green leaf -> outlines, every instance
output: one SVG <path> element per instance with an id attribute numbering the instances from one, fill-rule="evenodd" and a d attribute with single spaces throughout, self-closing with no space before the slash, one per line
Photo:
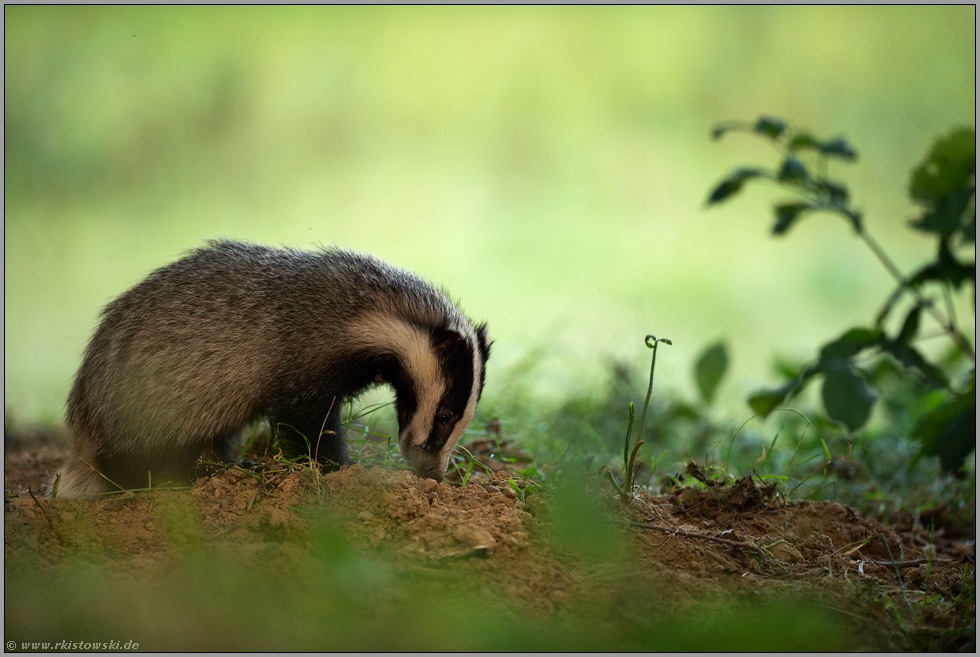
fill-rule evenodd
<path id="1" fill-rule="evenodd" d="M 634 422 L 634 407 L 633 402 L 629 402 L 629 421 L 624 446 L 624 477 L 628 467 L 628 460 L 630 440 Z"/>
<path id="2" fill-rule="evenodd" d="M 532 465 L 525 469 L 519 470 L 517 474 L 524 478 L 529 479 L 536 477 L 542 480 L 542 481 L 546 479 L 546 477 L 544 473 L 538 470 Z"/>
<path id="3" fill-rule="evenodd" d="M 822 391 L 822 398 L 828 417 L 845 425 L 852 432 L 861 427 L 869 417 L 876 398 L 864 381 L 855 371 L 849 362 L 842 358 L 831 358 L 825 364 L 825 376 Z"/>
<path id="4" fill-rule="evenodd" d="M 972 217 L 965 214 L 975 194 L 975 187 L 971 186 L 956 189 L 942 196 L 919 218 L 908 223 L 911 227 L 922 232 L 938 234 L 945 238 L 966 227 L 971 219 L 974 223 L 973 238 L 975 242 L 975 210 Z"/>
<path id="5" fill-rule="evenodd" d="M 784 401 L 798 390 L 800 386 L 799 380 L 794 380 L 778 388 L 759 391 L 751 395 L 748 399 L 748 405 L 757 413 L 764 418 L 768 416 L 774 409 L 781 405 Z"/>
<path id="6" fill-rule="evenodd" d="M 897 340 L 883 339 L 880 344 L 881 350 L 891 355 L 905 367 L 917 369 L 935 383 L 944 387 L 948 386 L 948 381 L 942 370 L 925 359 L 919 351 L 909 344 Z"/>
<path id="7" fill-rule="evenodd" d="M 825 155 L 849 161 L 853 161 L 857 159 L 857 153 L 844 138 L 837 138 L 820 145 L 820 151 Z"/>
<path id="8" fill-rule="evenodd" d="M 821 197 L 822 203 L 814 209 L 822 209 L 837 213 L 847 219 L 858 234 L 862 231 L 862 216 L 860 212 L 848 207 L 849 191 L 844 184 L 824 179 L 816 181 L 813 187 Z"/>
<path id="9" fill-rule="evenodd" d="M 754 168 L 742 168 L 735 171 L 717 185 L 708 198 L 707 203 L 709 205 L 719 202 L 733 195 L 739 191 L 747 180 L 766 175 L 765 170 Z"/>
<path id="10" fill-rule="evenodd" d="M 910 310 L 903 324 L 902 328 L 895 342 L 902 344 L 910 344 L 917 334 L 919 329 L 920 317 L 923 304 L 919 303 Z"/>
<path id="11" fill-rule="evenodd" d="M 787 127 L 783 120 L 776 118 L 763 116 L 758 119 L 753 129 L 757 133 L 764 135 L 774 140 L 779 138 L 785 131 Z"/>
<path id="12" fill-rule="evenodd" d="M 822 142 L 805 131 L 801 131 L 793 135 L 788 142 L 787 146 L 789 150 L 794 152 L 804 150 L 816 150 L 826 156 L 833 157 L 849 161 L 853 161 L 857 159 L 857 153 L 844 138 L 838 138 L 824 142 Z"/>
<path id="13" fill-rule="evenodd" d="M 973 210 L 969 213 L 967 218 L 961 231 L 961 237 L 965 242 L 974 243 L 976 242 L 975 236 L 976 230 L 976 220 L 975 201 Z"/>
<path id="14" fill-rule="evenodd" d="M 747 131 L 753 129 L 752 125 L 743 121 L 733 121 L 725 123 L 719 124 L 712 129 L 711 136 L 712 140 L 718 140 L 726 133 L 730 131 Z"/>
<path id="15" fill-rule="evenodd" d="M 773 228 L 773 235 L 784 235 L 789 229 L 800 217 L 803 212 L 808 210 L 812 210 L 813 206 L 807 203 L 797 202 L 777 205 L 775 209 L 776 215 L 776 222 Z"/>
<path id="16" fill-rule="evenodd" d="M 723 342 L 719 342 L 705 349 L 698 360 L 695 367 L 695 379 L 702 398 L 709 404 L 713 401 L 718 387 L 727 369 L 729 361 L 726 346 Z"/>
<path id="17" fill-rule="evenodd" d="M 828 180 L 821 180 L 816 183 L 817 191 L 828 198 L 830 203 L 834 205 L 845 205 L 849 199 L 849 191 L 843 184 Z"/>
<path id="18" fill-rule="evenodd" d="M 781 182 L 790 183 L 798 183 L 804 181 L 808 178 L 808 174 L 804 165 L 799 159 L 791 155 L 786 157 L 777 175 L 777 179 Z"/>
<path id="19" fill-rule="evenodd" d="M 792 360 L 777 355 L 774 359 L 772 367 L 774 373 L 786 379 L 793 379 L 798 377 L 805 368 L 806 364 L 799 361 Z"/>
<path id="20" fill-rule="evenodd" d="M 908 281 L 908 286 L 914 288 L 931 281 L 940 282 L 947 282 L 958 290 L 965 281 L 975 281 L 976 267 L 975 263 L 961 263 L 949 249 L 948 240 L 940 239 L 937 261 L 926 266 L 917 271 Z"/>
<path id="21" fill-rule="evenodd" d="M 975 178 L 976 158 L 976 141 L 974 128 L 964 127 L 955 130 L 935 143 L 924 161 L 913 171 L 909 185 L 910 196 L 918 203 L 928 206 L 934 206 L 954 190 L 972 186 L 971 178 Z"/>
<path id="22" fill-rule="evenodd" d="M 819 150 L 821 146 L 820 142 L 807 132 L 798 132 L 791 137 L 787 145 L 788 149 L 793 152 L 810 149 L 815 150 Z"/>
<path id="23" fill-rule="evenodd" d="M 976 395 L 974 378 L 964 391 L 952 401 L 929 412 L 922 418 L 912 433 L 913 438 L 923 443 L 919 456 L 939 456 L 941 465 L 946 472 L 956 471 L 975 448 L 976 442 Z"/>
<path id="24" fill-rule="evenodd" d="M 855 328 L 847 331 L 838 339 L 823 346 L 820 353 L 821 368 L 825 368 L 831 359 L 849 359 L 866 349 L 877 346 L 882 335 L 882 331 L 875 329 Z"/>

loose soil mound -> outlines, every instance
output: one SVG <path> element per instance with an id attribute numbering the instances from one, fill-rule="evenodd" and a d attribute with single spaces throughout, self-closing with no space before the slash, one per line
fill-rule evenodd
<path id="1" fill-rule="evenodd" d="M 466 581 L 476 595 L 508 600 L 515 613 L 540 618 L 591 610 L 597 621 L 629 617 L 633 592 L 657 590 L 655 609 L 667 615 L 700 608 L 708 600 L 721 607 L 760 597 L 794 596 L 840 620 L 847 633 L 841 648 L 874 650 L 963 649 L 975 646 L 974 631 L 962 619 L 975 618 L 973 540 L 925 530 L 911 521 L 895 528 L 859 516 L 852 508 L 832 502 L 785 502 L 771 489 L 749 479 L 716 485 L 691 464 L 688 481 L 699 482 L 656 497 L 641 492 L 630 506 L 580 489 L 570 514 L 560 495 L 546 495 L 496 462 L 464 486 L 419 479 L 408 472 L 356 465 L 330 474 L 268 458 L 252 471 L 234 466 L 198 480 L 190 489 L 127 493 L 95 500 L 45 500 L 46 482 L 59 463 L 61 453 L 48 448 L 6 455 L 5 462 L 5 571 L 8 576 L 26 578 L 76 569 L 79 561 L 124 582 L 163 579 L 189 546 L 202 544 L 254 551 L 256 566 L 302 577 L 306 554 L 316 546 L 315 528 L 327 513 L 354 547 L 383 559 L 401 572 Z M 26 622 L 8 605 L 7 628 Z M 270 542 L 278 547 L 273 566 L 263 557 Z"/>

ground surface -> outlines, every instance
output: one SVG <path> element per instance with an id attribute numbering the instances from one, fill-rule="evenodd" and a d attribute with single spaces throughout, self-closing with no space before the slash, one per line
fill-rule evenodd
<path id="1" fill-rule="evenodd" d="M 692 463 L 684 485 L 657 497 L 641 493 L 630 507 L 587 491 L 550 495 L 507 471 L 501 462 L 483 455 L 493 472 L 476 471 L 465 486 L 419 479 L 405 471 L 358 465 L 322 476 L 312 470 L 268 458 L 252 471 L 233 466 L 198 480 L 190 489 L 153 491 L 84 501 L 57 499 L 49 505 L 41 494 L 64 453 L 54 448 L 8 450 L 5 460 L 5 573 L 7 577 L 6 640 L 53 632 L 72 624 L 36 607 L 52 603 L 28 586 L 33 582 L 51 582 L 84 568 L 125 585 L 164 582 L 192 544 L 218 555 L 232 550 L 247 568 L 303 578 L 307 555 L 317 550 L 317 519 L 327 512 L 354 551 L 388 565 L 399 575 L 463 582 L 473 597 L 499 601 L 524 621 L 585 618 L 600 622 L 613 637 L 621 626 L 644 627 L 651 615 L 703 614 L 707 607 L 751 606 L 754 601 L 791 599 L 820 618 L 829 618 L 838 634 L 821 647 L 864 650 L 975 649 L 974 540 L 939 528 L 928 530 L 911 520 L 896 528 L 860 517 L 852 508 L 832 502 L 787 501 L 750 479 L 716 485 Z M 193 640 L 153 633 L 143 641 L 146 648 L 194 649 Z M 224 647 L 259 648 L 235 635 Z M 790 649 L 808 649 L 810 638 L 804 636 Z M 486 445 L 469 445 L 479 457 Z M 700 647 L 696 637 L 682 646 Z M 24 600 L 11 605 L 11 592 Z M 420 647 L 410 642 L 392 647 Z"/>

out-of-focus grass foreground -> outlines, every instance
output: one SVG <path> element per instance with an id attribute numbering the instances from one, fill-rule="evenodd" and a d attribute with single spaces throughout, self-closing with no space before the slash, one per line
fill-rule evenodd
<path id="1" fill-rule="evenodd" d="M 844 650 L 975 649 L 975 451 L 962 438 L 975 432 L 975 7 L 454 7 L 151 8 L 7 6 L 5 16 L 4 149 L 5 641 L 9 650 L 137 644 L 148 650 Z M 280 458 L 263 425 L 249 432 L 253 467 L 217 468 L 190 487 L 110 495 L 96 501 L 47 500 L 49 480 L 64 454 L 63 402 L 103 306 L 157 268 L 215 236 L 302 248 L 333 244 L 370 252 L 444 286 L 473 319 L 487 322 L 494 342 L 483 399 L 446 483 L 419 480 L 401 470 L 390 391 L 379 389 L 347 408 L 351 450 L 362 465 L 333 474 Z"/>

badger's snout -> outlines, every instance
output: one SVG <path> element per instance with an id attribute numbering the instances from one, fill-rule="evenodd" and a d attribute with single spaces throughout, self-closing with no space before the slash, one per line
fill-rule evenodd
<path id="1" fill-rule="evenodd" d="M 411 466 L 416 476 L 423 479 L 430 478 L 440 482 L 444 479 L 447 462 L 443 462 L 443 455 L 437 453 L 433 453 L 423 447 L 410 445 L 401 449 L 402 454 Z M 448 461 L 448 457 L 444 460 Z"/>
<path id="2" fill-rule="evenodd" d="M 440 482 L 444 479 L 445 473 L 444 469 L 434 466 L 423 466 L 425 467 L 415 469 L 416 476 L 422 479 L 432 479 Z"/>

